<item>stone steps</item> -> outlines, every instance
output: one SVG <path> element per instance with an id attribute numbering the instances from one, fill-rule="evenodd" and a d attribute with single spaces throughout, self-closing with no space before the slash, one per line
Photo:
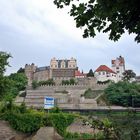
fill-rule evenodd
<path id="1" fill-rule="evenodd" d="M 81 108 L 85 109 L 88 108 L 86 109 L 91 109 L 98 106 L 97 105 L 97 104 L 95 100 L 93 99 L 84 99 L 84 101 L 81 97 L 81 94 L 83 94 L 85 90 L 86 89 L 79 89 L 81 90 L 76 89 L 72 90 L 72 89 L 70 90 L 66 89 L 69 93 L 70 94 L 60 93 L 55 93 L 55 92 L 54 88 L 53 90 L 41 90 L 35 89 L 37 90 L 27 90 L 25 100 L 24 100 L 26 105 L 28 106 L 26 107 L 31 107 L 31 106 L 35 108 L 39 108 L 44 107 L 44 98 L 45 96 L 54 97 L 56 99 L 55 102 L 56 104 L 57 102 L 57 106 L 63 109 L 83 109 Z M 59 90 L 56 91 L 63 91 L 63 89 Z"/>

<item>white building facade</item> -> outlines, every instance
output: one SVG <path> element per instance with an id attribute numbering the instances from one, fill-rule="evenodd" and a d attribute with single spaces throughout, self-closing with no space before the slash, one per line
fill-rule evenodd
<path id="1" fill-rule="evenodd" d="M 116 73 L 111 69 L 105 65 L 101 65 L 96 69 L 95 74 L 95 76 L 98 82 L 101 81 L 99 82 L 104 82 L 108 80 L 115 82 L 117 82 L 117 73 Z"/>
<path id="2" fill-rule="evenodd" d="M 114 61 L 113 59 L 111 63 L 112 63 L 112 69 L 116 74 L 117 72 L 117 81 L 121 81 L 123 77 L 123 73 L 125 72 L 125 62 L 123 57 L 121 56 L 117 57 Z"/>

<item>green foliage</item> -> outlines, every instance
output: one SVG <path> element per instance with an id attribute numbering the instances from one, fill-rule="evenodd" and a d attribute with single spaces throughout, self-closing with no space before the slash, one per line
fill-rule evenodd
<path id="1" fill-rule="evenodd" d="M 136 74 L 131 70 L 125 70 L 125 72 L 123 74 L 124 77 L 123 78 L 124 81 L 130 81 L 131 79 L 136 77 Z"/>
<path id="2" fill-rule="evenodd" d="M 87 140 L 92 139 L 96 136 L 91 134 L 85 133 L 80 134 L 76 132 L 74 133 L 66 132 L 65 137 L 64 135 L 64 140 L 81 140 L 82 139 Z"/>
<path id="3" fill-rule="evenodd" d="M 100 90 L 91 90 L 90 88 L 88 89 L 87 89 L 83 95 L 86 99 L 87 98 L 91 99 L 96 97 L 102 93 L 104 91 Z"/>
<path id="4" fill-rule="evenodd" d="M 68 80 L 62 80 L 62 85 L 70 85 L 70 81 Z"/>
<path id="5" fill-rule="evenodd" d="M 1 82 L 0 86 L 0 90 L 1 92 L 0 97 L 2 101 L 3 98 L 3 101 L 5 97 L 8 96 L 12 96 L 14 98 L 16 97 L 20 90 L 24 90 L 26 86 L 27 82 L 27 80 L 26 76 L 22 73 L 15 73 L 13 74 L 9 75 L 11 76 L 5 76 L 0 79 L 0 84 Z"/>
<path id="6" fill-rule="evenodd" d="M 19 90 L 17 91 L 24 90 L 26 88 L 27 82 L 27 78 L 24 73 L 14 73 L 10 75 L 9 78 L 11 80 L 13 80 L 14 84 L 14 86 Z"/>
<path id="7" fill-rule="evenodd" d="M 25 69 L 21 67 L 17 72 L 18 73 L 24 73 L 25 71 Z"/>
<path id="8" fill-rule="evenodd" d="M 47 116 L 45 112 L 37 111 L 31 109 L 27 109 L 25 105 L 26 104 L 21 104 L 21 106 L 16 106 L 12 104 L 11 105 L 9 108 L 9 103 L 5 102 L 3 105 L 3 107 L 0 111 L 0 118 L 8 121 L 12 127 L 16 130 L 26 133 L 31 133 L 39 129 L 41 126 L 49 124 L 49 123 L 48 119 L 51 119 L 47 117 Z"/>
<path id="9" fill-rule="evenodd" d="M 20 106 L 19 109 L 21 114 L 22 113 L 26 113 L 27 109 L 25 103 L 23 102 Z"/>
<path id="10" fill-rule="evenodd" d="M 12 127 L 17 130 L 25 133 L 33 132 L 37 130 L 42 126 L 43 126 L 43 118 L 42 114 L 36 113 L 37 114 L 27 113 L 21 114 L 12 112 L 10 113 L 11 112 L 7 113 L 5 119 L 8 120 Z"/>
<path id="11" fill-rule="evenodd" d="M 136 34 L 135 41 L 140 42 L 140 37 L 139 33 L 140 29 L 139 23 L 140 24 L 139 18 L 140 14 L 139 9 L 140 9 L 139 2 L 138 0 L 122 0 L 118 1 L 102 0 L 95 0 L 79 1 L 79 5 L 76 1 L 78 0 L 54 0 L 54 4 L 59 8 L 63 8 L 65 6 L 71 6 L 71 9 L 69 13 L 71 17 L 72 16 L 73 16 L 75 21 L 76 21 L 76 26 L 79 28 L 84 28 L 84 32 L 83 36 L 84 38 L 89 37 L 95 37 L 96 33 L 96 31 L 105 33 L 109 33 L 109 39 L 116 41 L 120 38 L 123 33 L 124 33 L 126 29 L 130 35 L 130 33 L 134 33 Z"/>
<path id="12" fill-rule="evenodd" d="M 94 74 L 92 68 L 91 70 L 90 68 L 89 73 L 87 73 L 87 77 L 94 77 Z"/>
<path id="13" fill-rule="evenodd" d="M 97 81 L 97 84 L 107 84 L 111 82 L 110 80 L 105 80 L 107 81 Z"/>
<path id="14" fill-rule="evenodd" d="M 5 71 L 7 66 L 9 66 L 8 59 L 11 57 L 9 53 L 8 55 L 6 52 L 0 52 L 0 101 L 1 99 L 5 93 L 6 93 L 8 88 L 9 88 L 10 81 L 9 80 L 5 75 L 4 77 L 4 73 Z"/>
<path id="15" fill-rule="evenodd" d="M 60 108 L 56 107 L 55 107 L 51 109 L 50 112 L 51 113 L 62 113 L 62 110 Z"/>
<path id="16" fill-rule="evenodd" d="M 66 129 L 74 120 L 75 116 L 71 114 L 59 113 L 54 114 L 56 113 L 52 114 L 51 113 L 51 117 L 52 123 L 54 127 L 61 136 L 64 136 L 66 133 Z"/>
<path id="17" fill-rule="evenodd" d="M 55 93 L 62 93 L 67 94 L 69 92 L 65 90 L 60 91 L 56 90 L 58 91 L 55 91 Z"/>
<path id="18" fill-rule="evenodd" d="M 32 85 L 33 89 L 35 89 L 40 86 L 51 85 L 55 85 L 55 83 L 53 79 L 49 79 L 46 81 L 42 81 L 36 82 L 38 81 L 33 80 Z"/>
<path id="19" fill-rule="evenodd" d="M 42 81 L 38 82 L 39 87 L 40 86 L 45 85 L 55 85 L 55 83 L 53 79 L 49 79 L 46 81 Z"/>
<path id="20" fill-rule="evenodd" d="M 130 106 L 139 107 L 140 103 L 139 101 L 140 101 L 139 99 L 140 95 L 140 86 L 134 83 L 122 82 L 117 82 L 119 83 L 114 83 L 110 85 L 109 85 L 107 89 L 105 89 L 105 96 L 110 103 L 112 104 L 124 106 Z"/>
<path id="21" fill-rule="evenodd" d="M 69 79 L 71 80 L 62 80 L 62 85 L 73 85 L 77 84 L 75 80 L 73 79 Z"/>
<path id="22" fill-rule="evenodd" d="M 18 93 L 21 90 L 25 89 L 25 87 L 27 83 L 27 79 L 23 73 L 18 73 L 12 74 L 9 76 L 4 76 L 4 73 L 6 69 L 6 66 L 9 66 L 8 59 L 9 58 L 11 57 L 10 54 L 8 54 L 4 52 L 0 52 L 0 100 L 4 100 L 2 99 L 6 97 L 6 96 L 10 96 L 14 98 Z"/>
<path id="23" fill-rule="evenodd" d="M 0 77 L 2 77 L 6 69 L 6 66 L 9 66 L 8 60 L 11 56 L 12 55 L 5 53 L 7 52 L 0 52 Z"/>
<path id="24" fill-rule="evenodd" d="M 80 134 L 79 134 L 75 132 L 75 133 L 66 132 L 65 137 L 64 135 L 64 140 L 68 140 L 79 139 L 80 138 Z"/>
<path id="25" fill-rule="evenodd" d="M 16 89 L 15 88 L 11 89 L 11 88 L 13 85 L 13 81 L 11 81 L 7 76 L 4 76 L 0 77 L 0 100 L 2 100 L 3 96 L 5 96 L 9 91 L 12 92 L 12 90 L 16 91 Z"/>
<path id="26" fill-rule="evenodd" d="M 36 82 L 38 81 L 33 80 L 32 84 L 32 88 L 35 89 L 40 85 Z"/>
<path id="27" fill-rule="evenodd" d="M 106 139 L 112 138 L 110 137 L 113 135 L 113 131 L 112 133 L 113 129 L 112 123 L 108 118 L 104 118 L 101 122 L 103 123 L 103 132 Z"/>

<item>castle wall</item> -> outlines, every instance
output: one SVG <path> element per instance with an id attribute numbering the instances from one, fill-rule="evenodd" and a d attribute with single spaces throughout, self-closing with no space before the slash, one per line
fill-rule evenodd
<path id="1" fill-rule="evenodd" d="M 50 77 L 49 70 L 45 70 L 43 71 L 39 71 L 34 73 L 33 80 L 38 81 L 38 82 L 41 81 L 45 81 L 49 79 Z"/>

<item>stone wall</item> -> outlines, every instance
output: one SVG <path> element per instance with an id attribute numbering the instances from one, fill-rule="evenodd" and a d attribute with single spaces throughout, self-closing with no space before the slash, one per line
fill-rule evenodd
<path id="1" fill-rule="evenodd" d="M 42 86 L 36 89 L 37 90 L 32 90 L 31 88 L 26 90 L 27 94 L 25 100 L 26 105 L 31 107 L 39 108 L 44 106 L 44 100 L 45 96 L 53 97 L 55 98 L 55 102 L 58 107 L 65 109 L 92 109 L 97 107 L 97 105 L 96 100 L 92 99 L 85 99 L 80 95 L 84 94 L 85 90 L 86 90 L 89 88 L 91 88 L 95 90 L 102 90 L 108 85 L 98 85 L 90 87 L 89 85 L 58 85 L 54 86 Z M 66 91 L 68 91 L 68 93 L 63 93 L 64 89 Z"/>

